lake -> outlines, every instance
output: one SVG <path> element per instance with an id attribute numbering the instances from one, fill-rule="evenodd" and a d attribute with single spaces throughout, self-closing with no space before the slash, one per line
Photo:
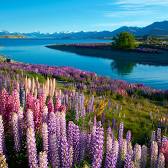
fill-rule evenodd
<path id="1" fill-rule="evenodd" d="M 99 58 L 80 55 L 73 53 L 46 48 L 45 46 L 49 44 L 77 43 L 108 42 L 107 40 L 95 40 L 91 39 L 85 40 L 65 40 L 43 39 L 0 39 L 0 55 L 4 55 L 14 60 L 23 62 L 27 63 L 38 64 L 42 64 L 60 66 L 70 66 L 84 70 L 95 72 L 99 75 L 106 76 L 115 79 L 119 79 L 134 83 L 142 83 L 148 86 L 159 89 L 168 89 L 168 66 L 155 66 L 151 65 L 135 64 L 128 62 L 123 61 L 117 62 L 111 59 Z"/>

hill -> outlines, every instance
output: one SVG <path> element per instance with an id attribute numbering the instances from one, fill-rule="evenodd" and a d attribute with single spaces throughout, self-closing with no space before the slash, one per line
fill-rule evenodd
<path id="1" fill-rule="evenodd" d="M 0 33 L 0 37 L 18 37 L 37 38 L 46 38 L 65 39 L 82 39 L 95 38 L 106 39 L 111 38 L 117 34 L 121 32 L 129 32 L 135 35 L 136 36 L 143 36 L 147 35 L 160 36 L 167 36 L 168 38 L 168 21 L 164 21 L 160 22 L 155 22 L 145 27 L 130 27 L 126 26 L 120 27 L 120 28 L 113 31 L 103 31 L 97 32 L 99 31 L 83 32 L 85 31 L 66 33 L 68 32 L 56 32 L 51 34 L 49 33 L 42 33 L 38 32 L 26 33 L 21 33 L 15 32 L 17 33 L 11 33 L 7 31 L 1 31 Z"/>

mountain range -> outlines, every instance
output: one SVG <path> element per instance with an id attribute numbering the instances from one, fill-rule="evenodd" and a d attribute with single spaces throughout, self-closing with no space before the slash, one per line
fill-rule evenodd
<path id="1" fill-rule="evenodd" d="M 144 36 L 148 35 L 157 36 L 168 36 L 168 21 L 164 21 L 160 22 L 155 22 L 145 27 L 130 27 L 126 26 L 120 27 L 120 28 L 113 31 L 104 31 L 96 32 L 98 31 L 86 32 L 83 31 L 79 32 L 73 32 L 69 33 L 61 32 L 60 33 L 56 32 L 51 34 L 47 33 L 34 32 L 30 33 L 18 33 L 20 32 L 15 33 L 11 33 L 7 31 L 1 31 L 0 33 L 0 37 L 3 36 L 3 37 L 14 36 L 22 36 L 28 38 L 46 38 L 65 39 L 77 39 L 96 38 L 111 38 L 121 32 L 129 32 L 135 35 L 136 36 Z"/>

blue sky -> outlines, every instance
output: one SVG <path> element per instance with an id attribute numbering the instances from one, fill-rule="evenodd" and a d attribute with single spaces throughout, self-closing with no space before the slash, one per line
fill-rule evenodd
<path id="1" fill-rule="evenodd" d="M 168 20 L 168 0 L 0 0 L 0 30 L 7 30 L 11 32 L 31 32 L 36 31 L 53 33 L 51 32 L 60 32 L 64 31 L 68 32 L 75 31 L 94 31 L 109 30 L 113 30 L 120 27 L 125 25 L 130 26 L 138 26 L 142 27 L 152 23 L 152 22 L 157 21 Z"/>

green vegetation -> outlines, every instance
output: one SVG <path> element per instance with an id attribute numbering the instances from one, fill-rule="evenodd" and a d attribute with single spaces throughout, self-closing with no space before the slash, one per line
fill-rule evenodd
<path id="1" fill-rule="evenodd" d="M 123 32 L 119 34 L 115 37 L 114 37 L 113 41 L 114 39 L 113 45 L 115 48 L 124 49 L 133 49 L 137 47 L 137 44 L 134 36 L 131 34 L 127 32 Z"/>
<path id="2" fill-rule="evenodd" d="M 21 35 L 4 35 L 2 36 L 1 34 L 0 38 L 9 38 L 13 39 L 22 38 L 27 38 L 25 36 Z"/>

